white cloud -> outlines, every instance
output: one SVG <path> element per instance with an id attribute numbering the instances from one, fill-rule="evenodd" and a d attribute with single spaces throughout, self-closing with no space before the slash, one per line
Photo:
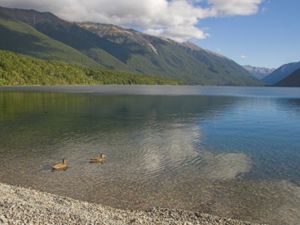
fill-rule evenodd
<path id="1" fill-rule="evenodd" d="M 241 59 L 246 59 L 247 57 L 247 56 L 243 54 L 243 55 L 240 56 Z"/>
<path id="2" fill-rule="evenodd" d="M 49 11 L 65 19 L 75 21 L 89 21 L 105 23 L 110 23 L 118 25 L 136 27 L 150 34 L 162 36 L 179 41 L 186 41 L 190 39 L 203 39 L 208 36 L 198 25 L 200 20 L 211 17 L 216 17 L 220 15 L 249 15 L 257 12 L 259 5 L 263 0 L 171 0 L 84 0 L 38 0 L 0 0 L 0 4 L 7 7 L 30 8 L 43 11 Z M 204 2 L 209 4 L 203 5 Z"/>
<path id="3" fill-rule="evenodd" d="M 208 0 L 208 2 L 213 6 L 211 7 L 215 10 L 217 14 L 232 15 L 250 15 L 258 12 L 259 6 L 262 2 L 262 0 Z"/>

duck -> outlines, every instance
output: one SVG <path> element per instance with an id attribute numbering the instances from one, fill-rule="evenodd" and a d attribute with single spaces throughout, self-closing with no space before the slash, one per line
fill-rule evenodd
<path id="1" fill-rule="evenodd" d="M 105 154 L 102 153 L 98 156 L 94 157 L 90 159 L 90 163 L 104 163 L 106 159 L 107 158 Z"/>
<path id="2" fill-rule="evenodd" d="M 68 161 L 65 159 L 63 159 L 62 162 L 54 164 L 52 167 L 52 170 L 60 171 L 64 170 L 65 171 L 68 167 Z"/>

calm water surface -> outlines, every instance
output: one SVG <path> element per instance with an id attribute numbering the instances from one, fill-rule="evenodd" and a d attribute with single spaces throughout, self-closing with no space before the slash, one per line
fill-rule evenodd
<path id="1" fill-rule="evenodd" d="M 120 208 L 145 209 L 156 206 L 194 210 L 217 215 L 273 224 L 300 224 L 300 89 L 211 87 L 108 86 L 106 87 L 54 87 L 0 88 L 0 182 L 23 186 Z M 70 168 L 65 172 L 51 172 L 50 165 L 64 157 L 70 161 Z M 108 155 L 107 163 L 100 165 L 90 165 L 87 160 L 101 151 Z"/>

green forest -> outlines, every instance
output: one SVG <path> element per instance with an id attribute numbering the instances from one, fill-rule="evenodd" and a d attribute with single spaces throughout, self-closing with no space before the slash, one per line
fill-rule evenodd
<path id="1" fill-rule="evenodd" d="M 7 51 L 0 51 L 0 86 L 9 85 L 73 85 L 77 84 L 86 85 L 115 84 L 147 84 L 151 85 L 160 84 L 170 84 L 174 85 L 178 84 L 182 84 L 182 82 L 178 80 L 135 74 L 126 72 L 110 71 L 105 69 L 91 68 L 54 61 L 42 60 Z"/>

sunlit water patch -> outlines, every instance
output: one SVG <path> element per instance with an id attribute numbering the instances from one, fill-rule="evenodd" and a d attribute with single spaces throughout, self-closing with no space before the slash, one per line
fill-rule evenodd
<path id="1" fill-rule="evenodd" d="M 162 87 L 146 87 L 146 94 L 141 95 L 144 87 L 138 87 L 136 96 L 133 89 L 129 86 L 125 96 L 120 95 L 125 87 L 115 89 L 111 87 L 105 90 L 92 87 L 87 91 L 56 88 L 52 94 L 49 88 L 39 88 L 39 93 L 32 87 L 30 92 L 0 91 L 0 182 L 14 184 L 120 208 L 145 209 L 156 206 L 200 211 L 217 215 L 273 224 L 299 224 L 300 198 L 300 96 L 296 95 L 298 89 L 284 89 L 280 98 L 281 89 L 257 89 L 257 96 L 254 88 L 250 90 L 221 88 L 200 88 L 194 87 L 183 92 L 182 88 L 169 90 Z M 50 165 L 64 157 L 70 161 L 70 167 L 67 171 L 58 173 L 51 172 Z M 101 152 L 105 153 L 108 157 L 107 163 L 100 165 L 88 164 L 88 159 Z M 153 90 L 157 91 L 160 95 L 155 95 Z M 60 91 L 77 93 L 68 94 Z"/>

